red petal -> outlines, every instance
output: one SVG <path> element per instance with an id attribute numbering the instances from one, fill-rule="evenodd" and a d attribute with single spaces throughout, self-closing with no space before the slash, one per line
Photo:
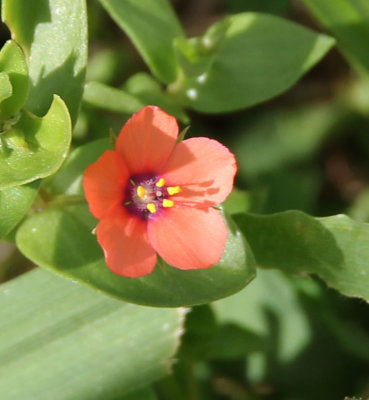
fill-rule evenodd
<path id="1" fill-rule="evenodd" d="M 202 209 L 186 207 L 176 207 L 165 210 L 165 214 L 158 218 L 151 218 L 148 223 L 148 229 L 149 239 L 153 247 L 164 260 L 169 264 L 177 268 L 185 270 L 190 269 L 198 269 L 207 268 L 217 263 L 221 258 L 226 243 L 228 232 L 222 217 L 219 212 L 212 208 L 206 209 Z"/>
<path id="2" fill-rule="evenodd" d="M 176 186 L 178 185 L 182 188 L 180 193 L 172 197 L 172 200 L 187 204 L 203 207 L 208 207 L 212 205 L 222 203 L 230 193 L 233 187 L 233 183 L 237 168 L 235 157 L 227 148 L 215 140 L 200 137 L 185 140 L 177 145 L 171 155 L 168 161 L 165 165 L 160 176 L 164 178 L 168 186 Z"/>
<path id="3" fill-rule="evenodd" d="M 106 265 L 116 274 L 131 278 L 143 276 L 152 272 L 156 263 L 156 254 L 148 240 L 146 222 L 136 217 L 131 215 L 122 207 L 116 207 L 104 218 L 99 223 L 97 227 L 97 239 L 104 251 Z"/>
<path id="4" fill-rule="evenodd" d="M 175 145 L 178 134 L 178 126 L 175 118 L 167 114 L 156 106 L 147 106 L 132 116 L 124 126 L 121 131 L 116 144 L 116 149 L 123 157 L 127 164 L 130 171 L 133 175 L 143 173 L 156 172 L 167 160 Z"/>
<path id="5" fill-rule="evenodd" d="M 121 157 L 114 151 L 109 150 L 104 152 L 100 158 L 86 169 L 83 179 L 83 185 L 85 194 L 91 213 L 97 218 L 102 218 L 114 205 L 121 204 L 124 200 L 124 189 L 129 178 L 127 169 Z"/>

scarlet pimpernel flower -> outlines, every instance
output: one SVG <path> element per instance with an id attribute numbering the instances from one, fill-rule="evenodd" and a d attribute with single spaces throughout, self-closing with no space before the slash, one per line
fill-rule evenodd
<path id="1" fill-rule="evenodd" d="M 221 214 L 213 206 L 223 202 L 232 190 L 234 177 L 237 169 L 234 155 L 225 147 L 217 141 L 205 137 L 191 138 L 177 143 L 179 129 L 175 118 L 154 106 L 146 106 L 131 117 L 123 127 L 116 142 L 115 150 L 106 150 L 98 160 L 87 168 L 84 174 L 83 185 L 91 213 L 99 220 L 96 230 L 97 239 L 103 250 L 107 266 L 116 274 L 128 277 L 139 277 L 152 273 L 157 261 L 157 254 L 170 265 L 183 270 L 207 268 L 219 262 L 225 247 L 228 231 Z"/>

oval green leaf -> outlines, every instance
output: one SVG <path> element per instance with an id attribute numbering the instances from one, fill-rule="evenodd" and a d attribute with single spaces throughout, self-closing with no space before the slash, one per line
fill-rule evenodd
<path id="1" fill-rule="evenodd" d="M 31 82 L 31 90 L 27 102 L 27 109 L 39 115 L 43 115 L 49 107 L 52 100 L 52 96 L 56 94 L 63 98 L 68 107 L 73 121 L 76 120 L 82 95 L 87 59 L 87 20 L 86 5 L 84 0 L 46 0 L 42 1 L 2 0 L 2 18 L 12 32 L 12 36 L 22 47 L 29 58 L 29 74 Z"/>
<path id="2" fill-rule="evenodd" d="M 169 89 L 180 96 L 183 103 L 196 110 L 209 113 L 226 112 L 249 107 L 269 99 L 287 90 L 305 73 L 322 58 L 333 45 L 335 40 L 327 36 L 319 34 L 296 24 L 274 16 L 255 13 L 244 13 L 231 16 L 213 25 L 202 37 L 188 40 L 184 39 L 177 39 L 176 45 L 183 76 Z"/>
<path id="3" fill-rule="evenodd" d="M 0 83 L 1 87 L 0 92 L 1 96 L 0 111 L 0 121 L 3 121 L 8 118 L 17 114 L 27 99 L 29 83 L 27 66 L 24 54 L 18 45 L 13 41 L 7 41 L 0 52 L 0 71 L 2 76 Z"/>
<path id="4" fill-rule="evenodd" d="M 97 242 L 95 236 L 91 233 L 97 222 L 90 214 L 86 205 L 78 205 L 64 208 L 52 208 L 32 216 L 23 223 L 17 232 L 16 241 L 19 248 L 23 254 L 37 264 L 67 277 L 80 281 L 117 298 L 134 303 L 155 306 L 173 307 L 206 303 L 229 295 L 241 289 L 253 279 L 255 272 L 253 256 L 239 231 L 234 226 L 230 220 L 228 242 L 221 261 L 217 265 L 205 270 L 196 270 L 184 271 L 165 265 L 157 265 L 153 273 L 145 277 L 133 279 L 123 277 L 113 274 L 105 264 L 102 251 Z"/>
<path id="5" fill-rule="evenodd" d="M 9 130 L 0 136 L 0 189 L 21 185 L 52 174 L 60 167 L 67 155 L 69 149 L 71 138 L 71 124 L 68 111 L 64 103 L 58 96 L 54 96 L 54 100 L 47 113 L 42 119 L 30 113 L 26 112 L 22 112 L 18 121 L 14 123 Z"/>
<path id="6" fill-rule="evenodd" d="M 155 309 L 125 303 L 101 294 L 75 283 L 69 282 L 41 269 L 37 269 L 2 285 L 0 291 L 0 323 L 3 328 L 0 332 L 0 383 L 2 399 L 12 400 L 21 399 L 33 400 L 50 399 L 54 400 L 89 399 L 101 400 L 123 399 L 123 396 L 138 389 L 146 387 L 169 372 L 173 357 L 179 345 L 180 334 L 183 330 L 184 309 Z"/>
<path id="7" fill-rule="evenodd" d="M 344 215 L 339 215 L 321 218 L 315 218 L 298 211 L 289 211 L 266 216 L 246 214 L 239 214 L 235 216 L 236 221 L 250 244 L 258 265 L 264 268 L 275 268 L 293 274 L 304 274 L 309 273 L 316 274 L 333 288 L 349 296 L 361 297 L 369 301 L 369 267 L 368 263 L 369 255 L 369 224 L 357 222 Z"/>
<path id="8" fill-rule="evenodd" d="M 100 108 L 114 112 L 131 114 L 141 109 L 145 104 L 134 96 L 120 89 L 114 88 L 102 83 L 96 82 L 88 82 L 85 86 L 83 97 L 84 102 L 95 107 Z"/>
<path id="9" fill-rule="evenodd" d="M 100 0 L 100 2 L 115 21 L 127 34 L 130 38 L 155 76 L 162 81 L 166 83 L 172 82 L 177 78 L 178 72 L 178 66 L 173 44 L 173 40 L 177 37 L 183 36 L 183 32 L 179 22 L 170 4 L 167 0 Z"/>

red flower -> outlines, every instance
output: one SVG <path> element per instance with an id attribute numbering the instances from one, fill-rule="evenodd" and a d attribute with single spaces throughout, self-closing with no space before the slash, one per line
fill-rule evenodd
<path id="1" fill-rule="evenodd" d="M 116 151 L 105 151 L 98 161 L 88 167 L 84 174 L 83 186 L 91 213 L 100 220 L 97 226 L 97 240 L 103 249 L 107 265 L 116 274 L 128 277 L 139 277 L 153 272 L 157 259 L 157 253 L 170 265 L 183 270 L 207 268 L 217 263 L 220 259 L 224 250 L 228 232 L 221 215 L 213 206 L 224 201 L 231 191 L 237 167 L 234 155 L 225 147 L 215 140 L 201 137 L 188 139 L 177 144 L 178 126 L 175 118 L 167 114 L 157 107 L 147 106 L 132 116 L 122 129 L 116 143 Z"/>

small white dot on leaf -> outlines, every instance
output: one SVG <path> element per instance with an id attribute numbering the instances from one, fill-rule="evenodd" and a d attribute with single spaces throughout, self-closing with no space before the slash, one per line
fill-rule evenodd
<path id="1" fill-rule="evenodd" d="M 197 90 L 193 88 L 186 90 L 187 97 L 191 99 L 196 99 L 197 97 Z"/>

